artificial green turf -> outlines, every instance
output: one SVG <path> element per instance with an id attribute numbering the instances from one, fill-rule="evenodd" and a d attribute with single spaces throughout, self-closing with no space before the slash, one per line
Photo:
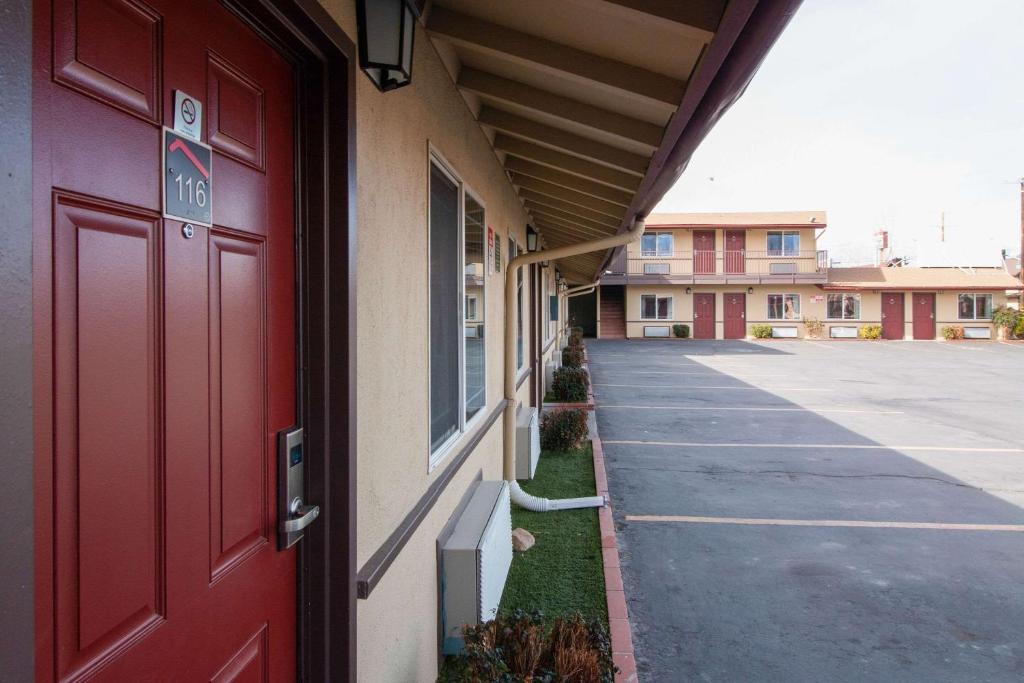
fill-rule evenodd
<path id="1" fill-rule="evenodd" d="M 528 551 L 515 553 L 499 610 L 504 615 L 516 609 L 540 610 L 548 623 L 556 617 L 579 612 L 587 619 L 600 618 L 607 624 L 607 616 L 599 524 L 596 508 L 541 513 L 528 511 L 512 505 L 512 528 L 522 527 L 534 535 L 537 543 Z M 596 493 L 591 446 L 589 442 L 577 452 L 542 452 L 534 480 L 520 482 L 522 488 L 533 495 L 552 499 L 591 496 Z"/>

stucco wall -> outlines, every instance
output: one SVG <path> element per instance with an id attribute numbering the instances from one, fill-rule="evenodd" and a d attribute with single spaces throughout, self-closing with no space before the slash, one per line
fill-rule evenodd
<path id="1" fill-rule="evenodd" d="M 502 271 L 486 278 L 485 314 L 487 413 L 502 400 L 502 361 L 503 281 L 508 261 L 508 235 L 525 246 L 526 214 L 486 138 L 469 111 L 421 26 L 417 26 L 412 85 L 383 95 L 357 69 L 357 177 L 358 341 L 357 395 L 358 481 L 357 565 L 362 566 L 393 531 L 451 459 L 451 453 L 429 473 L 429 403 L 428 234 L 427 221 L 429 148 L 437 150 L 485 206 L 486 220 L 501 245 Z M 359 681 L 427 681 L 436 678 L 438 605 L 435 542 L 441 530 L 478 472 L 486 479 L 501 479 L 502 422 L 498 419 L 455 477 L 370 596 L 358 604 L 358 659 Z M 323 4 L 353 41 L 357 40 L 355 3 L 350 0 L 321 0 Z M 453 453 L 471 437 L 472 429 L 452 448 Z M 529 381 L 519 391 L 520 400 L 528 397 Z M 530 302 L 528 277 L 523 300 Z M 524 334 L 530 334 L 527 314 Z"/>
<path id="2" fill-rule="evenodd" d="M 824 338 L 828 338 L 830 327 L 857 327 L 881 324 L 881 293 L 869 291 L 860 291 L 861 303 L 860 317 L 856 320 L 836 320 L 827 317 L 827 292 L 814 285 L 754 285 L 752 293 L 747 293 L 748 287 L 741 285 L 728 286 L 696 285 L 649 285 L 627 287 L 625 300 L 628 337 L 644 337 L 644 326 L 670 326 L 679 322 L 693 327 L 693 293 L 711 292 L 716 294 L 716 338 L 724 338 L 724 293 L 746 293 L 746 319 L 748 336 L 752 325 L 761 323 L 787 327 L 797 327 L 800 338 L 807 335 L 802 319 L 815 318 L 825 323 Z M 971 327 L 986 327 L 989 321 L 957 320 L 957 303 L 959 292 L 942 291 L 936 293 L 935 315 L 935 336 L 941 339 L 941 327 L 948 325 Z M 768 320 L 767 299 L 768 294 L 799 294 L 801 303 L 799 320 Z M 641 317 L 641 295 L 649 295 L 673 297 L 672 320 L 646 320 Z M 912 293 L 908 291 L 905 295 L 905 339 L 913 339 L 913 318 Z M 992 296 L 993 308 L 1005 303 L 1007 298 L 1004 291 L 993 291 Z M 685 293 L 688 287 L 692 294 Z"/>

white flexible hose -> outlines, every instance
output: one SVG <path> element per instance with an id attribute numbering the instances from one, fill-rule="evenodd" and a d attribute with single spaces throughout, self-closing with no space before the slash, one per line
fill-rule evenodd
<path id="1" fill-rule="evenodd" d="M 553 500 L 534 496 L 522 490 L 517 481 L 513 480 L 509 482 L 511 501 L 522 507 L 533 512 L 545 512 L 559 510 L 598 507 L 604 507 L 607 503 L 606 497 L 602 496 L 562 499 Z"/>

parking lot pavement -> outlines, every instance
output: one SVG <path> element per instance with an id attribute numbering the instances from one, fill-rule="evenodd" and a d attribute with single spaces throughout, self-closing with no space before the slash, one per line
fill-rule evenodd
<path id="1" fill-rule="evenodd" d="M 648 681 L 1017 681 L 1024 677 L 1024 445 L 1020 436 L 1024 405 L 1024 345 L 992 343 L 718 342 L 588 341 L 588 352 L 641 679 Z"/>

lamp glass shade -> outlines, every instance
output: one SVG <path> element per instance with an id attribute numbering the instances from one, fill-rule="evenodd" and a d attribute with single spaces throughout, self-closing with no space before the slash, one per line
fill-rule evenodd
<path id="1" fill-rule="evenodd" d="M 412 60 L 415 32 L 416 15 L 407 0 L 358 0 L 357 9 L 360 37 L 360 66 L 380 90 L 385 92 L 408 84 L 411 80 Z"/>
<path id="2" fill-rule="evenodd" d="M 537 250 L 538 235 L 532 228 L 528 228 L 526 233 L 527 251 L 533 252 Z"/>

